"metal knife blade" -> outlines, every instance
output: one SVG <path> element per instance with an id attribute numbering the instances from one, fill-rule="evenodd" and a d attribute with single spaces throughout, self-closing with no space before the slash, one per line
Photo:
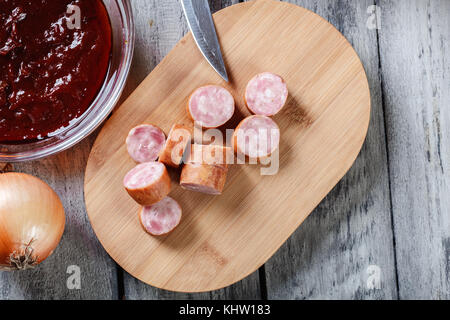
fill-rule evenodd
<path id="1" fill-rule="evenodd" d="M 228 82 L 228 77 L 216 32 L 209 5 L 207 0 L 181 0 L 181 2 L 185 16 L 196 43 L 204 57 L 214 69 L 224 80 Z"/>

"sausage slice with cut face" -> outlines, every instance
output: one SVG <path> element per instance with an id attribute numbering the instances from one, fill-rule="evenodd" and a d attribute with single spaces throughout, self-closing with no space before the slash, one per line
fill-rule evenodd
<path id="1" fill-rule="evenodd" d="M 141 205 L 150 205 L 160 201 L 170 193 L 171 181 L 165 166 L 159 162 L 149 162 L 147 163 L 140 164 L 128 172 L 123 181 L 125 189 L 134 200 Z"/>
<path id="2" fill-rule="evenodd" d="M 278 126 L 271 118 L 265 116 L 255 115 L 245 118 L 238 126 L 233 135 L 233 146 L 236 153 L 245 155 L 251 159 L 261 159 L 270 156 L 279 147 L 280 137 L 280 130 Z"/>
<path id="3" fill-rule="evenodd" d="M 154 161 L 157 159 L 160 152 L 164 145 L 165 141 L 165 135 L 163 131 L 159 128 L 153 125 L 148 124 L 144 124 L 136 127 L 131 130 L 128 135 L 126 141 L 128 153 L 133 160 L 139 163 Z"/>
<path id="4" fill-rule="evenodd" d="M 171 167 L 178 168 L 182 161 L 183 155 L 187 147 L 191 142 L 192 132 L 191 128 L 181 124 L 176 124 L 172 126 L 170 131 L 166 142 L 160 153 L 159 157 L 159 161 Z"/>
<path id="5" fill-rule="evenodd" d="M 182 215 L 182 210 L 179 204 L 175 200 L 170 197 L 166 197 L 158 202 L 152 205 L 143 207 L 140 212 L 140 221 L 145 231 L 152 235 L 158 236 L 166 234 L 174 230 L 179 223 L 181 219 Z"/>
<path id="6" fill-rule="evenodd" d="M 288 89 L 284 80 L 279 76 L 272 73 L 266 72 L 257 75 L 248 82 L 245 93 L 245 102 L 250 112 L 256 115 L 272 116 L 278 113 L 285 105 L 288 97 Z"/>
<path id="7" fill-rule="evenodd" d="M 193 92 L 188 101 L 187 110 L 190 117 L 195 123 L 205 128 L 216 128 L 222 126 L 232 118 L 235 110 L 235 102 L 233 97 L 228 90 L 220 86 L 212 85 L 208 85 L 199 88 Z"/>

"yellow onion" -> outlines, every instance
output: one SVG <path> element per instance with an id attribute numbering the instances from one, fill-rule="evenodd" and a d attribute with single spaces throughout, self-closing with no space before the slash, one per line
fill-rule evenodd
<path id="1" fill-rule="evenodd" d="M 21 173 L 2 173 L 0 177 L 0 270 L 20 270 L 32 268 L 47 258 L 57 246 L 63 234 L 65 223 L 64 208 L 57 194 L 43 181 L 35 177 Z"/>

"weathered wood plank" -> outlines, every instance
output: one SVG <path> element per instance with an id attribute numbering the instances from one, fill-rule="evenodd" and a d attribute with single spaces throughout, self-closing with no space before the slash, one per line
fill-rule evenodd
<path id="1" fill-rule="evenodd" d="M 375 30 L 370 30 L 365 26 L 368 18 L 367 10 L 373 1 L 296 0 L 292 2 L 312 10 L 327 19 L 341 31 L 353 45 L 361 58 L 366 70 L 372 95 L 372 118 L 366 142 L 353 167 L 335 188 L 265 266 L 269 299 L 389 299 L 397 297 L 389 189 L 387 161 L 380 81 L 378 66 L 377 34 Z M 376 289 L 376 275 L 380 271 L 380 289 Z M 367 284 L 371 275 L 375 285 L 373 289 Z"/>
<path id="2" fill-rule="evenodd" d="M 134 79 L 129 82 L 130 89 L 138 85 L 181 38 L 188 30 L 179 1 L 175 0 L 171 0 L 159 1 L 154 0 L 150 1 L 133 1 L 132 4 L 136 21 L 137 41 L 131 79 Z M 260 292 L 258 274 L 257 272 L 239 283 L 223 290 L 213 292 L 197 294 L 189 294 L 175 293 L 162 290 L 149 286 L 137 280 L 125 272 L 124 275 L 124 299 L 255 299 L 260 298 Z M 237 0 L 216 0 L 210 2 L 212 11 L 216 11 L 233 3 L 237 3 Z"/>
<path id="3" fill-rule="evenodd" d="M 62 200 L 66 214 L 66 228 L 61 242 L 55 253 L 34 270 L 11 272 L 0 272 L 0 299 L 118 299 L 118 293 L 116 265 L 108 256 L 99 243 L 92 230 L 87 217 L 84 204 L 83 189 L 84 170 L 93 139 L 89 138 L 75 147 L 45 160 L 13 165 L 15 171 L 28 173 L 36 176 L 47 182 L 55 190 Z M 68 268 L 72 266 L 79 267 L 81 285 L 80 290 L 66 284 L 70 276 L 76 276 L 74 269 Z"/>
<path id="4" fill-rule="evenodd" d="M 380 32 L 380 46 L 385 103 L 394 227 L 397 257 L 399 294 L 401 299 L 450 299 L 450 116 L 450 1 L 446 0 L 420 1 L 378 1 L 382 11 L 382 26 Z"/>
<path id="5" fill-rule="evenodd" d="M 449 115 L 450 90 L 448 54 L 450 2 L 446 1 L 379 1 L 382 12 L 382 26 L 380 40 L 393 205 L 400 298 L 449 298 L 450 225 L 449 218 Z M 372 92 L 372 122 L 366 143 L 360 156 L 349 173 L 266 266 L 269 298 L 396 298 L 389 215 L 389 188 L 387 176 L 384 128 L 379 79 L 375 31 L 366 29 L 367 9 L 372 1 L 351 2 L 316 0 L 295 1 L 320 14 L 337 26 L 354 45 L 366 68 Z M 33 174 L 47 181 L 62 198 L 68 217 L 63 241 L 54 254 L 35 271 L 0 273 L 0 299 L 88 299 L 117 298 L 117 283 L 114 264 L 107 256 L 93 234 L 85 215 L 82 184 L 85 163 L 93 138 L 90 138 L 71 150 L 43 161 L 15 165 L 16 170 Z M 138 34 L 138 43 L 133 70 L 124 97 L 133 90 L 187 30 L 180 10 L 176 11 L 174 1 L 132 2 L 136 9 L 148 7 L 149 12 L 137 12 L 139 29 L 144 25 L 150 29 Z M 197 295 L 175 294 L 146 286 L 125 273 L 125 298 L 258 298 L 260 291 L 256 273 L 238 285 L 217 292 Z M 381 290 L 368 290 L 366 286 L 368 264 L 381 267 Z M 66 272 L 69 264 L 81 267 L 81 290 L 67 290 L 66 281 L 69 276 Z M 221 6 L 215 2 L 211 6 L 217 10 Z"/>

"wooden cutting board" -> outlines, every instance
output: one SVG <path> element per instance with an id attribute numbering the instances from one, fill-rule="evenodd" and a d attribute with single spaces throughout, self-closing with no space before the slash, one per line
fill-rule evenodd
<path id="1" fill-rule="evenodd" d="M 356 53 L 344 37 L 331 25 L 316 14 L 295 5 L 269 0 L 259 0 L 235 5 L 215 13 L 214 19 L 231 82 L 224 83 L 203 58 L 190 35 L 185 36 L 106 123 L 95 143 L 88 161 L 85 179 L 85 201 L 91 224 L 100 241 L 112 258 L 130 274 L 151 285 L 173 291 L 196 292 L 222 288 L 238 281 L 253 272 L 271 257 L 351 167 L 365 139 L 370 117 L 370 93 L 364 69 Z M 274 118 L 282 130 L 278 174 L 270 176 L 261 176 L 259 165 L 234 165 L 230 170 L 225 191 L 221 196 L 210 196 L 183 190 L 178 185 L 178 172 L 173 171 L 173 189 L 170 195 L 178 201 L 183 209 L 183 218 L 177 229 L 167 236 L 153 237 L 144 232 L 138 220 L 139 207 L 127 194 L 122 185 L 123 176 L 135 165 L 128 156 L 124 142 L 128 132 L 133 126 L 143 123 L 154 123 L 167 132 L 174 123 L 189 123 L 185 109 L 188 96 L 197 87 L 211 83 L 223 85 L 231 91 L 236 98 L 237 110 L 235 117 L 225 127 L 234 128 L 241 119 L 249 114 L 244 106 L 243 95 L 246 84 L 254 75 L 264 71 L 270 71 L 282 75 L 288 84 L 290 95 L 287 106 Z"/>

